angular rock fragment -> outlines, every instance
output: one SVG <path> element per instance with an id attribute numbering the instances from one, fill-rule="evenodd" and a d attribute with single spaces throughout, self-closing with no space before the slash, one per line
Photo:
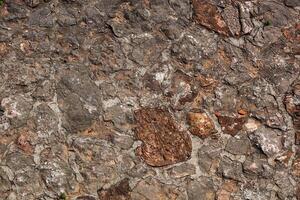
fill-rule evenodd
<path id="1" fill-rule="evenodd" d="M 216 115 L 223 131 L 226 135 L 227 134 L 234 136 L 241 130 L 242 130 L 243 126 L 244 125 L 246 121 L 246 117 L 233 117 L 219 114 L 218 112 Z"/>
<path id="2" fill-rule="evenodd" d="M 233 154 L 240 155 L 247 154 L 249 152 L 250 148 L 251 145 L 249 140 L 247 136 L 245 135 L 236 135 L 236 136 L 229 139 L 225 149 L 229 152 Z"/>
<path id="3" fill-rule="evenodd" d="M 197 136 L 203 139 L 208 137 L 217 132 L 216 131 L 216 130 L 213 122 L 211 118 L 205 113 L 193 112 L 189 112 L 188 115 L 188 121 L 190 125 L 190 129 L 189 129 L 192 134 Z"/>
<path id="4" fill-rule="evenodd" d="M 177 188 L 173 185 L 164 184 L 155 179 L 151 178 L 147 178 L 144 180 L 139 181 L 135 188 L 133 189 L 132 194 L 132 200 L 141 200 L 139 199 L 146 200 L 158 199 L 165 200 L 173 200 L 180 199 L 179 196 L 180 194 Z"/>
<path id="5" fill-rule="evenodd" d="M 268 178 L 269 177 L 273 174 L 273 169 L 269 166 L 267 162 L 267 158 L 264 154 L 258 153 L 254 153 L 248 156 L 243 164 L 243 171 L 248 175 L 255 175 L 264 177 Z"/>
<path id="6" fill-rule="evenodd" d="M 258 147 L 269 157 L 271 157 L 278 153 L 282 150 L 283 145 L 282 144 L 282 137 L 277 134 L 276 130 L 270 129 L 268 129 L 264 127 L 263 127 L 259 129 L 252 135 L 250 135 L 250 139 L 255 142 Z"/>
<path id="7" fill-rule="evenodd" d="M 295 159 L 292 166 L 292 174 L 295 176 L 300 177 L 300 155 L 298 159 L 297 157 L 296 161 Z"/>
<path id="8" fill-rule="evenodd" d="M 183 164 L 178 166 L 174 166 L 176 167 L 170 169 L 168 172 L 169 175 L 175 178 L 179 178 L 192 175 L 196 173 L 196 169 L 194 165 L 192 164 L 185 163 Z"/>
<path id="9" fill-rule="evenodd" d="M 211 143 L 203 146 L 199 149 L 198 154 L 199 161 L 198 164 L 201 171 L 208 174 L 212 171 L 215 171 L 217 168 L 220 161 L 220 154 L 222 150 L 222 144 L 219 142 L 213 140 Z"/>
<path id="10" fill-rule="evenodd" d="M 243 4 L 242 2 L 238 2 L 239 12 L 240 16 L 241 30 L 243 34 L 246 34 L 251 32 L 254 27 L 253 23 L 252 22 L 250 17 L 251 17 L 250 11 L 253 9 L 250 3 L 248 1 L 248 4 Z"/>
<path id="11" fill-rule="evenodd" d="M 227 6 L 226 6 L 223 12 L 223 16 L 224 20 L 228 26 L 229 29 L 232 35 L 239 35 L 241 31 L 241 27 L 239 19 L 239 12 L 237 8 L 231 5 Z"/>
<path id="12" fill-rule="evenodd" d="M 24 152 L 28 154 L 32 154 L 33 152 L 33 148 L 30 142 L 30 141 L 33 137 L 33 133 L 31 131 L 24 129 L 22 130 L 20 130 L 20 134 L 19 137 L 18 137 L 16 142 L 18 147 L 19 148 Z"/>
<path id="13" fill-rule="evenodd" d="M 193 0 L 192 2 L 194 11 L 195 19 L 198 23 L 207 28 L 217 32 L 223 35 L 228 36 L 231 34 L 229 28 L 223 18 L 221 14 L 216 6 L 209 3 L 208 1 L 204 0 Z"/>
<path id="14" fill-rule="evenodd" d="M 222 162 L 221 160 L 220 166 L 218 170 L 218 172 L 224 176 L 224 177 L 238 181 L 242 181 L 243 179 L 243 175 L 242 166 L 240 162 L 232 160 L 231 159 L 227 157 L 223 157 Z"/>
<path id="15" fill-rule="evenodd" d="M 24 95 L 17 95 L 13 96 L 10 96 L 6 98 L 2 99 L 1 104 L 2 109 L 3 107 L 4 112 L 4 116 L 10 119 L 11 124 L 17 127 L 22 125 L 27 122 L 26 121 L 28 117 L 29 113 L 32 108 L 32 103 L 33 105 L 32 99 L 27 97 Z"/>
<path id="16" fill-rule="evenodd" d="M 215 192 L 213 185 L 213 183 L 211 179 L 206 177 L 200 177 L 199 180 L 192 180 L 188 182 L 187 189 L 188 199 L 191 200 L 197 200 L 201 199 L 210 200 L 214 200 L 216 195 Z"/>
<path id="17" fill-rule="evenodd" d="M 145 162 L 149 165 L 158 167 L 159 166 L 163 166 L 173 164 L 180 162 L 185 161 L 191 156 L 192 146 L 190 137 L 184 132 L 179 131 L 170 113 L 166 110 L 161 109 L 157 108 L 144 108 L 139 110 L 135 113 L 135 117 L 137 122 L 137 127 L 135 130 L 137 138 L 143 142 L 141 146 L 137 148 L 136 154 L 142 157 Z"/>
<path id="18" fill-rule="evenodd" d="M 30 17 L 29 18 L 29 24 L 31 25 L 43 27 L 49 28 L 53 27 L 55 23 L 55 19 L 53 14 L 52 13 L 50 8 L 48 7 L 44 7 L 46 8 L 41 8 L 32 13 Z"/>
<path id="19" fill-rule="evenodd" d="M 300 110 L 300 81 L 296 81 L 292 86 L 292 90 L 288 91 L 285 97 L 284 102 L 287 111 L 291 116 L 292 117 L 295 130 L 295 144 L 296 144 L 300 145 L 300 114 L 299 116 Z"/>
<path id="20" fill-rule="evenodd" d="M 217 200 L 230 200 L 231 198 L 231 194 L 237 191 L 238 189 L 237 182 L 232 180 L 228 180 L 224 182 L 221 187 L 217 194 Z"/>
<path id="21" fill-rule="evenodd" d="M 286 6 L 292 7 L 296 7 L 300 6 L 300 1 L 298 0 L 285 0 L 284 2 Z"/>
<path id="22" fill-rule="evenodd" d="M 34 7 L 38 6 L 40 3 L 40 1 L 38 0 L 25 0 L 26 5 L 27 5 L 33 8 Z"/>
<path id="23" fill-rule="evenodd" d="M 100 200 L 130 200 L 131 198 L 131 189 L 129 185 L 129 179 L 125 178 L 116 184 L 107 189 L 101 189 L 98 191 L 98 195 Z"/>
<path id="24" fill-rule="evenodd" d="M 286 130 L 286 125 L 283 114 L 278 104 L 277 96 L 279 96 L 272 84 L 269 83 L 266 79 L 262 78 L 256 78 L 242 84 L 238 91 L 241 98 L 242 108 L 247 109 L 250 116 L 258 120 L 267 126 L 273 128 L 284 130 Z M 271 75 L 270 70 L 273 70 L 273 68 L 266 69 L 268 70 L 261 71 L 261 75 L 267 78 Z M 272 77 L 268 80 L 273 81 L 277 79 L 277 77 Z M 273 84 L 278 84 L 278 81 L 275 83 Z"/>
<path id="25" fill-rule="evenodd" d="M 0 168 L 0 198 L 6 199 L 5 198 L 11 188 L 11 184 L 9 178 L 7 174 L 3 168 Z"/>

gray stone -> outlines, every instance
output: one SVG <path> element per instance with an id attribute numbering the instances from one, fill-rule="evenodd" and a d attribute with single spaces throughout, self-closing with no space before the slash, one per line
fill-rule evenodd
<path id="1" fill-rule="evenodd" d="M 261 129 L 256 130 L 254 134 L 250 136 L 251 140 L 255 142 L 258 147 L 269 157 L 271 157 L 275 155 L 280 152 L 281 152 L 283 146 L 282 143 L 282 138 L 275 130 L 262 127 Z"/>
<path id="2" fill-rule="evenodd" d="M 300 6 L 300 1 L 298 0 L 286 0 L 284 1 L 285 5 L 292 7 L 296 7 Z"/>
<path id="3" fill-rule="evenodd" d="M 242 165 L 240 162 L 236 161 L 234 161 L 225 156 L 224 156 L 221 161 L 220 164 L 218 171 L 220 173 L 225 177 L 228 178 L 238 181 L 243 181 L 243 176 Z"/>
<path id="4" fill-rule="evenodd" d="M 39 5 L 40 4 L 40 0 L 25 0 L 26 4 L 31 7 L 35 7 Z"/>
<path id="5" fill-rule="evenodd" d="M 213 183 L 211 179 L 206 177 L 199 177 L 199 179 L 197 180 L 191 180 L 188 182 L 187 189 L 188 199 L 191 200 L 196 200 L 200 199 L 213 200 L 215 199 L 215 191 L 213 185 Z"/>
<path id="6" fill-rule="evenodd" d="M 242 133 L 242 134 L 237 135 L 234 137 L 232 137 L 229 139 L 225 149 L 229 152 L 233 154 L 240 155 L 244 155 L 249 153 L 250 147 L 251 146 L 250 141 L 246 135 Z"/>
<path id="7" fill-rule="evenodd" d="M 54 26 L 55 20 L 55 19 L 52 13 L 50 8 L 46 7 L 45 8 L 41 8 L 32 13 L 29 19 L 29 24 L 31 25 L 35 25 L 43 27 L 50 28 Z"/>

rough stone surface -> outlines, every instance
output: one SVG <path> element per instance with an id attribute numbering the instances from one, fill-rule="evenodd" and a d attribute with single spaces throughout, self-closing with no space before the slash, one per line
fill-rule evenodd
<path id="1" fill-rule="evenodd" d="M 129 181 L 128 179 L 124 179 L 121 181 L 116 185 L 112 186 L 108 189 L 102 189 L 98 191 L 99 198 L 103 200 L 130 200 L 131 198 L 130 190 Z"/>
<path id="2" fill-rule="evenodd" d="M 213 183 L 212 180 L 206 177 L 200 177 L 198 181 L 193 180 L 189 181 L 187 187 L 189 188 L 187 189 L 188 199 L 194 200 L 201 199 L 203 199 L 211 200 L 215 199 L 215 191 L 213 187 Z"/>
<path id="3" fill-rule="evenodd" d="M 244 117 L 234 117 L 223 115 L 217 113 L 217 117 L 220 124 L 223 132 L 230 135 L 235 136 L 241 129 L 242 131 L 243 126 L 246 121 L 246 118 Z"/>
<path id="4" fill-rule="evenodd" d="M 193 6 L 195 14 L 195 18 L 198 23 L 212 30 L 217 32 L 228 36 L 230 33 L 229 27 L 228 26 L 224 20 L 220 12 L 219 11 L 217 6 L 212 4 L 207 1 L 201 0 L 193 0 Z"/>
<path id="5" fill-rule="evenodd" d="M 185 161 L 190 158 L 192 147 L 191 140 L 187 134 L 178 130 L 174 121 L 168 111 L 160 109 L 153 109 L 145 108 L 147 109 L 138 110 L 135 115 L 138 124 L 137 125 L 136 132 L 137 138 L 143 142 L 142 146 L 137 149 L 137 155 L 141 156 L 145 161 L 148 164 L 152 166 L 161 166 L 173 164 L 180 162 Z"/>
<path id="6" fill-rule="evenodd" d="M 300 200 L 300 84 L 299 73 L 300 61 L 299 35 L 300 27 L 299 0 L 87 0 L 0 0 L 0 200 L 96 200 L 100 199 L 141 200 L 203 200 L 207 199 L 228 200 Z"/>
<path id="7" fill-rule="evenodd" d="M 188 113 L 188 119 L 190 126 L 190 132 L 194 135 L 198 136 L 203 139 L 210 136 L 216 132 L 215 126 L 214 123 L 206 113 L 199 113 L 192 112 Z"/>

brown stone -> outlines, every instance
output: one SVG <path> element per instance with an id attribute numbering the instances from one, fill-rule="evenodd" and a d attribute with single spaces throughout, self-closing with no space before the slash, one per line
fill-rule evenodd
<path id="1" fill-rule="evenodd" d="M 84 130 L 79 133 L 79 135 L 86 137 L 90 137 L 100 139 L 109 140 L 107 141 L 112 141 L 114 137 L 114 135 L 112 131 L 109 126 L 110 125 L 104 124 L 106 123 L 99 121 L 95 121 L 91 126 Z"/>
<path id="2" fill-rule="evenodd" d="M 208 137 L 216 132 L 216 130 L 213 122 L 211 118 L 205 113 L 199 113 L 192 112 L 188 113 L 188 121 L 190 125 L 190 129 L 189 129 L 192 134 L 197 136 L 203 139 Z"/>
<path id="3" fill-rule="evenodd" d="M 293 175 L 298 176 L 296 177 L 300 177 L 300 158 L 296 159 L 293 163 L 292 170 Z"/>
<path id="4" fill-rule="evenodd" d="M 295 131 L 295 144 L 300 144 L 300 114 L 299 116 L 300 110 L 300 106 L 296 103 L 299 101 L 300 97 L 300 81 L 296 81 L 292 86 L 292 88 L 286 95 L 284 99 L 284 103 L 286 107 L 287 112 L 290 114 L 293 120 L 293 123 Z"/>
<path id="5" fill-rule="evenodd" d="M 296 194 L 296 196 L 297 200 L 300 200 L 300 185 L 297 189 Z"/>
<path id="6" fill-rule="evenodd" d="M 287 40 L 293 42 L 298 42 L 296 41 L 300 42 L 300 35 L 298 34 L 300 30 L 300 22 L 299 24 L 295 24 L 294 26 L 287 28 L 282 29 L 283 34 Z"/>
<path id="7" fill-rule="evenodd" d="M 163 166 L 173 164 L 180 162 L 185 161 L 190 158 L 192 149 L 192 145 L 191 140 L 187 133 L 179 131 L 177 126 L 172 118 L 170 113 L 166 110 L 161 109 L 157 108 L 146 108 L 138 110 L 135 114 L 135 116 L 137 123 L 137 127 L 135 130 L 137 138 L 143 142 L 141 146 L 137 148 L 136 154 L 141 157 L 148 165 L 155 166 Z"/>
<path id="8" fill-rule="evenodd" d="M 157 180 L 152 178 L 145 178 L 147 179 L 143 179 L 137 183 L 136 187 L 133 189 L 132 194 L 132 200 L 160 200 L 174 200 L 181 199 L 179 195 L 180 195 L 180 192 L 176 186 L 169 184 L 164 184 Z"/>
<path id="9" fill-rule="evenodd" d="M 226 6 L 223 12 L 223 16 L 224 20 L 228 26 L 229 29 L 232 35 L 236 35 L 236 36 L 240 35 L 241 29 L 240 21 L 239 16 L 239 12 L 237 8 L 231 5 L 227 6 Z"/>
<path id="10" fill-rule="evenodd" d="M 209 3 L 205 0 L 193 0 L 192 2 L 194 10 L 195 19 L 198 23 L 207 28 L 217 32 L 226 36 L 230 36 L 230 31 L 220 12 L 218 10 L 217 6 L 213 5 Z"/>
<path id="11" fill-rule="evenodd" d="M 223 131 L 225 134 L 229 134 L 233 136 L 235 136 L 243 127 L 246 121 L 246 117 L 233 117 L 222 115 L 218 113 L 216 113 L 216 115 Z"/>
<path id="12" fill-rule="evenodd" d="M 131 190 L 129 185 L 129 181 L 126 177 L 126 179 L 124 179 L 115 185 L 114 185 L 107 189 L 102 189 L 98 190 L 98 195 L 100 200 L 130 200 L 131 198 Z"/>
<path id="13" fill-rule="evenodd" d="M 3 56 L 7 53 L 8 49 L 7 45 L 4 43 L 0 43 L 0 55 Z"/>
<path id="14" fill-rule="evenodd" d="M 295 144 L 298 144 L 299 146 L 300 142 L 300 131 L 297 131 L 295 134 Z"/>
<path id="15" fill-rule="evenodd" d="M 33 135 L 34 134 L 30 131 L 26 129 L 24 129 L 20 131 L 20 133 L 19 137 L 18 137 L 16 142 L 18 147 L 19 148 L 24 152 L 28 154 L 32 154 L 33 152 L 33 148 L 30 142 L 30 139 Z"/>
<path id="16" fill-rule="evenodd" d="M 217 200 L 230 200 L 231 193 L 232 193 L 236 192 L 238 188 L 237 187 L 237 183 L 235 181 L 229 180 L 225 182 L 224 182 L 219 191 L 218 192 L 217 196 Z"/>

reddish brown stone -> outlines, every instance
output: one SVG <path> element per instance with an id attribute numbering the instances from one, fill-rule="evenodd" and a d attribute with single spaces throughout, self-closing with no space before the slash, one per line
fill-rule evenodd
<path id="1" fill-rule="evenodd" d="M 216 6 L 209 3 L 205 0 L 193 0 L 192 2 L 194 10 L 195 18 L 196 21 L 203 26 L 207 28 L 217 32 L 224 35 L 228 36 L 230 35 L 230 31 L 220 12 L 218 10 Z"/>
<path id="2" fill-rule="evenodd" d="M 32 154 L 33 152 L 33 148 L 30 142 L 30 138 L 32 137 L 33 133 L 26 129 L 22 130 L 21 129 L 20 133 L 19 137 L 18 137 L 16 142 L 18 147 L 19 148 L 23 151 L 28 154 Z"/>
<path id="3" fill-rule="evenodd" d="M 237 188 L 237 183 L 235 181 L 229 180 L 225 182 L 224 182 L 217 194 L 217 200 L 230 200 L 231 194 L 237 191 L 238 187 Z"/>
<path id="4" fill-rule="evenodd" d="M 135 129 L 137 138 L 144 143 L 139 147 L 138 147 L 136 152 L 138 156 L 142 157 L 145 162 L 149 165 L 154 166 L 163 166 L 172 164 L 180 162 L 187 160 L 191 156 L 192 146 L 191 139 L 186 133 L 179 131 L 170 113 L 166 110 L 155 108 L 156 109 L 148 108 L 138 110 L 135 114 L 135 117 L 137 121 L 137 128 Z"/>
<path id="5" fill-rule="evenodd" d="M 299 43 L 300 41 L 300 33 L 299 35 L 300 28 L 300 24 L 295 24 L 294 26 L 287 28 L 282 29 L 283 34 L 289 41 L 294 42 L 294 41 Z"/>
<path id="6" fill-rule="evenodd" d="M 243 127 L 246 121 L 246 117 L 235 117 L 225 116 L 218 113 L 216 115 L 224 133 L 227 134 L 231 134 L 229 135 L 235 136 Z"/>
<path id="7" fill-rule="evenodd" d="M 197 136 L 203 139 L 208 137 L 216 132 L 216 130 L 213 122 L 209 116 L 205 113 L 199 113 L 192 112 L 188 113 L 188 121 L 190 125 L 190 129 L 189 129 L 192 134 Z"/>
<path id="8" fill-rule="evenodd" d="M 131 190 L 129 185 L 129 181 L 128 179 L 124 179 L 118 183 L 117 184 L 112 186 L 108 189 L 102 189 L 98 190 L 98 195 L 100 200 L 130 200 L 131 198 Z"/>

